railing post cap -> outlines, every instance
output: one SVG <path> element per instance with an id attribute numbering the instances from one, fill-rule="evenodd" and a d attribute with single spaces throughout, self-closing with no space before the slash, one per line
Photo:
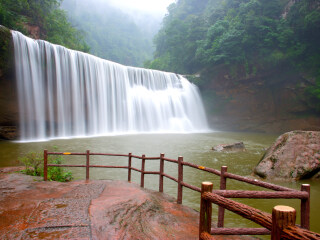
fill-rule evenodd
<path id="1" fill-rule="evenodd" d="M 273 208 L 273 209 L 277 211 L 286 212 L 293 212 L 297 211 L 293 208 L 289 206 L 282 205 L 278 205 Z"/>
<path id="2" fill-rule="evenodd" d="M 213 183 L 206 181 L 201 183 L 203 184 L 201 185 L 205 185 L 208 186 L 213 185 Z"/>

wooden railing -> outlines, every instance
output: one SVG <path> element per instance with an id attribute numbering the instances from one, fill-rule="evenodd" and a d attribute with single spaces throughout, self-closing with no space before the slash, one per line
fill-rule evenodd
<path id="1" fill-rule="evenodd" d="M 287 206 L 276 206 L 273 208 L 272 215 L 238 202 L 226 198 L 218 194 L 213 191 L 213 184 L 209 182 L 203 182 L 201 190 L 200 218 L 199 227 L 199 239 L 208 240 L 210 239 L 215 240 L 210 234 L 223 234 L 234 235 L 247 234 L 251 232 L 244 229 L 228 229 L 220 232 L 211 227 L 212 203 L 216 204 L 258 224 L 265 228 L 267 232 L 271 233 L 271 240 L 292 239 L 300 240 L 305 239 L 316 240 L 320 240 L 320 234 L 312 232 L 307 229 L 295 225 L 296 217 L 296 213 L 295 209 Z M 288 198 L 297 198 L 295 197 L 306 199 L 309 195 L 305 193 L 300 194 L 288 192 L 285 196 Z M 255 234 L 259 234 L 258 230 Z"/>
<path id="2" fill-rule="evenodd" d="M 310 184 L 302 184 L 300 191 L 261 181 L 229 173 L 228 174 L 226 166 L 222 166 L 220 171 L 214 169 L 183 161 L 183 157 L 178 157 L 178 160 L 166 158 L 164 154 L 162 154 L 158 157 L 146 157 L 145 155 L 139 156 L 133 155 L 132 153 L 126 154 L 92 153 L 88 150 L 84 153 L 56 152 L 49 152 L 44 149 L 44 180 L 47 181 L 47 171 L 48 167 L 82 167 L 86 168 L 86 180 L 89 180 L 90 176 L 89 168 L 117 168 L 128 169 L 128 181 L 131 182 L 131 175 L 132 171 L 140 172 L 140 186 L 144 188 L 144 179 L 146 174 L 159 175 L 159 192 L 163 192 L 164 186 L 164 177 L 165 177 L 178 183 L 177 196 L 177 203 L 181 205 L 183 196 L 183 187 L 185 187 L 201 193 L 201 188 L 192 185 L 185 182 L 183 178 L 183 170 L 184 166 L 194 168 L 200 171 L 208 172 L 218 176 L 220 176 L 220 190 L 213 190 L 212 194 L 221 197 L 225 199 L 230 198 L 252 198 L 269 199 L 273 198 L 284 199 L 301 199 L 301 218 L 300 222 L 302 228 L 309 229 L 310 223 Z M 217 228 L 210 229 L 209 233 L 217 235 L 228 235 L 232 234 L 237 235 L 269 235 L 271 230 L 262 225 L 265 228 L 224 228 L 224 210 L 229 208 L 219 204 L 218 215 L 218 219 Z M 86 165 L 48 164 L 48 155 L 82 155 L 86 156 Z M 128 166 L 123 166 L 94 165 L 90 164 L 90 156 L 94 155 L 105 156 L 124 157 L 128 158 Z M 234 190 L 226 190 L 228 178 L 243 182 L 275 191 L 256 191 Z M 177 163 L 178 167 L 178 178 L 169 175 L 164 172 L 164 166 L 165 162 Z M 160 160 L 160 167 L 159 171 L 145 171 L 145 164 L 147 160 Z M 132 166 L 132 159 L 141 159 L 141 170 Z"/>

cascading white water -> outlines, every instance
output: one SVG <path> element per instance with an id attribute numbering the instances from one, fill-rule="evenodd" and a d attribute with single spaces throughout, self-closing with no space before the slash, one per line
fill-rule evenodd
<path id="1" fill-rule="evenodd" d="M 124 66 L 87 54 L 69 49 L 40 40 L 34 40 L 25 36 L 18 32 L 12 31 L 14 46 L 19 103 L 21 140 L 25 141 L 42 140 L 56 138 L 77 137 L 133 133 L 154 133 L 173 132 L 186 133 L 207 131 L 208 127 L 202 102 L 197 87 L 181 76 L 173 73 Z"/>

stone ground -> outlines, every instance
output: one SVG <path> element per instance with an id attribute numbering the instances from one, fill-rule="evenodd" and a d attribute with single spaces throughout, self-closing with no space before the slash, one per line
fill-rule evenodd
<path id="1" fill-rule="evenodd" d="M 135 184 L 119 181 L 104 180 L 92 181 L 74 181 L 69 183 L 51 182 L 44 182 L 41 178 L 28 176 L 22 174 L 12 173 L 18 168 L 0 169 L 0 239 L 94 239 L 194 239 L 198 239 L 198 227 L 199 215 L 196 211 L 185 206 L 176 204 L 174 199 L 164 194 L 141 188 Z M 248 239 L 247 237 L 229 236 L 219 237 L 215 239 Z"/>

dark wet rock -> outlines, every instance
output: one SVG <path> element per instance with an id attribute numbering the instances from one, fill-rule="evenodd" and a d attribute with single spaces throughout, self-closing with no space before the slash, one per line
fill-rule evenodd
<path id="1" fill-rule="evenodd" d="M 264 178 L 273 178 L 296 179 L 319 178 L 320 164 L 320 131 L 291 131 L 280 136 L 268 150 L 254 170 L 254 173 Z"/>
<path id="2" fill-rule="evenodd" d="M 15 75 L 14 66 L 13 61 L 14 63 L 13 43 L 11 34 L 9 29 L 0 25 L 0 87 L 0 126 L 14 126 L 18 125 L 19 121 L 17 94 L 16 83 L 14 75 Z M 3 139 L 12 140 L 11 136 Z M 0 139 L 2 138 L 0 135 Z"/>
<path id="3" fill-rule="evenodd" d="M 0 139 L 10 140 L 14 140 L 18 139 L 18 134 L 17 127 L 15 126 L 0 126 Z"/>
<path id="4" fill-rule="evenodd" d="M 228 144 L 221 144 L 216 146 L 212 148 L 213 151 L 222 152 L 239 152 L 244 151 L 246 150 L 245 146 L 243 142 L 236 142 L 238 143 Z"/>

